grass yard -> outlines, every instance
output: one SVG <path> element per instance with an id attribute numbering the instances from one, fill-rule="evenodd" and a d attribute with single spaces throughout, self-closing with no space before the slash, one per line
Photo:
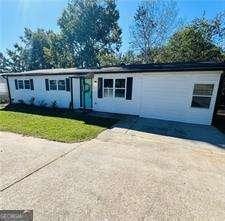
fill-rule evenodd
<path id="1" fill-rule="evenodd" d="M 63 142 L 77 142 L 91 139 L 97 136 L 101 132 L 107 128 L 109 128 L 119 120 L 111 118 L 94 117 L 83 113 L 75 112 L 71 110 L 67 110 L 44 108 L 34 107 L 23 105 L 15 105 L 7 107 L 0 109 L 0 131 L 8 131 L 36 137 L 45 138 L 45 139 Z"/>

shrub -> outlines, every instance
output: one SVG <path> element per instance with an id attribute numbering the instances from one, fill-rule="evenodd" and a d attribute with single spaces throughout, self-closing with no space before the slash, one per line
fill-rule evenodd
<path id="1" fill-rule="evenodd" d="M 24 100 L 20 99 L 19 101 L 18 99 L 19 104 L 25 104 Z"/>
<path id="2" fill-rule="evenodd" d="M 29 102 L 30 102 L 30 105 L 33 106 L 34 106 L 35 97 L 32 97 Z"/>
<path id="3" fill-rule="evenodd" d="M 53 101 L 51 107 L 54 109 L 58 108 L 57 107 L 57 101 L 55 101 L 57 100 Z"/>
<path id="4" fill-rule="evenodd" d="M 39 103 L 39 106 L 42 107 L 46 107 L 47 105 L 47 103 L 43 100 L 42 99 Z"/>

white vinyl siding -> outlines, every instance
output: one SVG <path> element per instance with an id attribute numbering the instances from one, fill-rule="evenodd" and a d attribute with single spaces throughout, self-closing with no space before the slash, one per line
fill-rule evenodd
<path id="1" fill-rule="evenodd" d="M 140 91 L 139 91 L 141 79 L 135 75 L 138 75 L 136 74 L 126 74 L 122 73 L 124 74 L 98 74 L 94 75 L 93 86 L 93 109 L 97 111 L 109 112 L 114 113 L 118 113 L 127 114 L 138 115 L 139 105 L 139 95 Z M 126 89 L 125 92 L 125 97 L 115 97 L 115 80 L 117 79 L 127 79 L 127 77 L 133 77 L 132 94 L 132 99 L 130 100 L 126 100 Z M 104 88 L 104 79 L 113 79 L 114 83 L 114 89 L 113 96 L 111 97 L 104 97 L 104 93 L 102 98 L 98 98 L 97 94 L 98 90 L 98 78 L 103 78 L 103 90 Z M 125 81 L 125 88 L 126 86 L 126 80 Z"/>
<path id="2" fill-rule="evenodd" d="M 70 103 L 71 99 L 71 93 L 70 91 L 62 90 L 50 90 L 50 86 L 48 91 L 46 91 L 45 79 L 49 79 L 49 85 L 51 80 L 56 81 L 56 86 L 58 83 L 58 81 L 66 81 L 65 79 L 69 77 L 69 75 L 45 75 L 43 76 L 32 76 L 33 81 L 35 90 L 19 90 L 21 89 L 16 90 L 15 87 L 15 83 L 14 81 L 16 78 L 18 83 L 20 79 L 22 81 L 29 79 L 25 76 L 23 76 L 9 77 L 10 93 L 11 91 L 12 102 L 16 103 L 20 100 L 22 100 L 26 103 L 29 104 L 32 98 L 35 98 L 34 103 L 36 105 L 41 105 L 46 102 L 47 106 L 51 106 L 54 101 L 56 101 L 58 107 L 65 108 L 69 108 Z M 74 94 L 74 98 L 78 93 L 79 95 L 79 91 Z M 73 86 L 75 87 L 77 82 L 74 82 Z M 76 103 L 78 102 L 76 99 Z"/>
<path id="3" fill-rule="evenodd" d="M 166 74 L 143 76 L 142 82 L 140 110 L 140 116 L 145 117 L 162 119 L 166 120 L 179 121 L 188 123 L 192 123 L 205 124 L 209 125 L 211 124 L 214 108 L 218 87 L 220 75 L 212 74 L 198 74 L 198 73 L 190 75 L 183 73 L 183 75 L 173 74 L 170 75 Z M 211 97 L 211 104 L 209 108 L 194 108 L 191 106 L 192 102 L 194 87 L 197 84 L 213 84 L 215 88 Z"/>
<path id="4" fill-rule="evenodd" d="M 97 111 L 137 115 L 148 118 L 155 118 L 167 120 L 178 121 L 189 123 L 193 123 L 211 125 L 213 114 L 220 77 L 221 71 L 193 71 L 191 72 L 162 72 L 146 73 L 124 74 L 107 74 L 95 75 L 93 89 L 93 109 Z M 97 79 L 98 77 L 115 79 L 133 77 L 133 85 L 132 100 L 120 99 L 116 99 L 115 97 L 109 98 L 97 98 Z M 214 86 L 209 108 L 195 108 L 191 107 L 194 88 L 194 84 L 213 84 Z"/>
<path id="5" fill-rule="evenodd" d="M 100 74 L 95 74 L 93 81 L 93 110 L 115 113 L 130 114 L 150 118 L 155 118 L 192 123 L 204 124 L 208 125 L 211 124 L 218 88 L 221 73 L 221 71 L 194 71 L 190 72 L 164 72 L 144 73 Z M 21 80 L 24 87 L 24 80 L 28 79 L 24 76 L 16 76 L 18 77 L 9 76 L 9 83 L 12 100 L 15 103 L 22 99 L 26 104 L 30 102 L 31 98 L 35 98 L 34 102 L 37 106 L 44 102 L 49 106 L 56 100 L 58 107 L 69 108 L 71 97 L 71 93 L 63 90 L 52 90 L 46 91 L 45 79 L 54 80 L 58 83 L 61 80 L 71 77 L 73 75 L 46 75 L 42 76 L 32 76 L 33 81 L 35 86 L 35 90 L 15 90 L 15 79 L 18 79 L 18 88 Z M 191 107 L 195 84 L 214 84 L 209 108 L 195 108 Z M 126 98 L 121 98 L 115 97 L 115 79 L 127 79 L 127 77 L 133 77 L 132 94 L 132 100 L 126 100 Z M 113 79 L 113 96 L 100 98 L 97 97 L 98 85 L 98 77 L 105 79 Z M 74 108 L 80 108 L 80 89 L 79 78 L 72 78 L 73 90 L 73 104 Z M 123 86 L 117 88 L 124 90 Z M 125 97 L 126 95 L 126 88 L 125 90 Z"/>

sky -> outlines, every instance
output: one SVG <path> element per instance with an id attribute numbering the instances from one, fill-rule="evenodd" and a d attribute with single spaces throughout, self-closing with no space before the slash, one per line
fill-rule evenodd
<path id="1" fill-rule="evenodd" d="M 0 51 L 5 52 L 7 48 L 12 48 L 15 43 L 19 41 L 19 37 L 23 35 L 24 27 L 30 28 L 34 30 L 38 28 L 50 29 L 55 31 L 59 31 L 57 24 L 57 20 L 60 16 L 64 8 L 67 4 L 68 0 L 0 0 Z M 195 18 L 203 15 L 204 11 L 207 18 L 213 18 L 217 13 L 221 11 L 225 11 L 225 0 L 177 0 L 179 12 L 179 16 L 183 18 L 185 22 L 189 22 Z M 122 30 L 122 44 L 121 51 L 124 52 L 129 49 L 130 33 L 129 28 L 132 23 L 134 14 L 139 4 L 140 0 L 117 0 L 118 9 L 120 14 L 119 24 Z"/>

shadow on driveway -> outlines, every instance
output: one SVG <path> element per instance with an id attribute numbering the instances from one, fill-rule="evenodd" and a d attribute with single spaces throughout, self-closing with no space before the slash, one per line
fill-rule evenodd
<path id="1" fill-rule="evenodd" d="M 130 116 L 127 120 L 121 121 L 115 126 L 124 129 L 129 129 L 133 131 L 145 132 L 146 133 L 167 136 L 191 140 L 196 141 L 206 142 L 216 146 L 225 150 L 225 135 L 218 130 L 212 126 L 201 125 L 184 123 L 155 119 L 140 118 L 136 117 L 132 118 Z"/>

